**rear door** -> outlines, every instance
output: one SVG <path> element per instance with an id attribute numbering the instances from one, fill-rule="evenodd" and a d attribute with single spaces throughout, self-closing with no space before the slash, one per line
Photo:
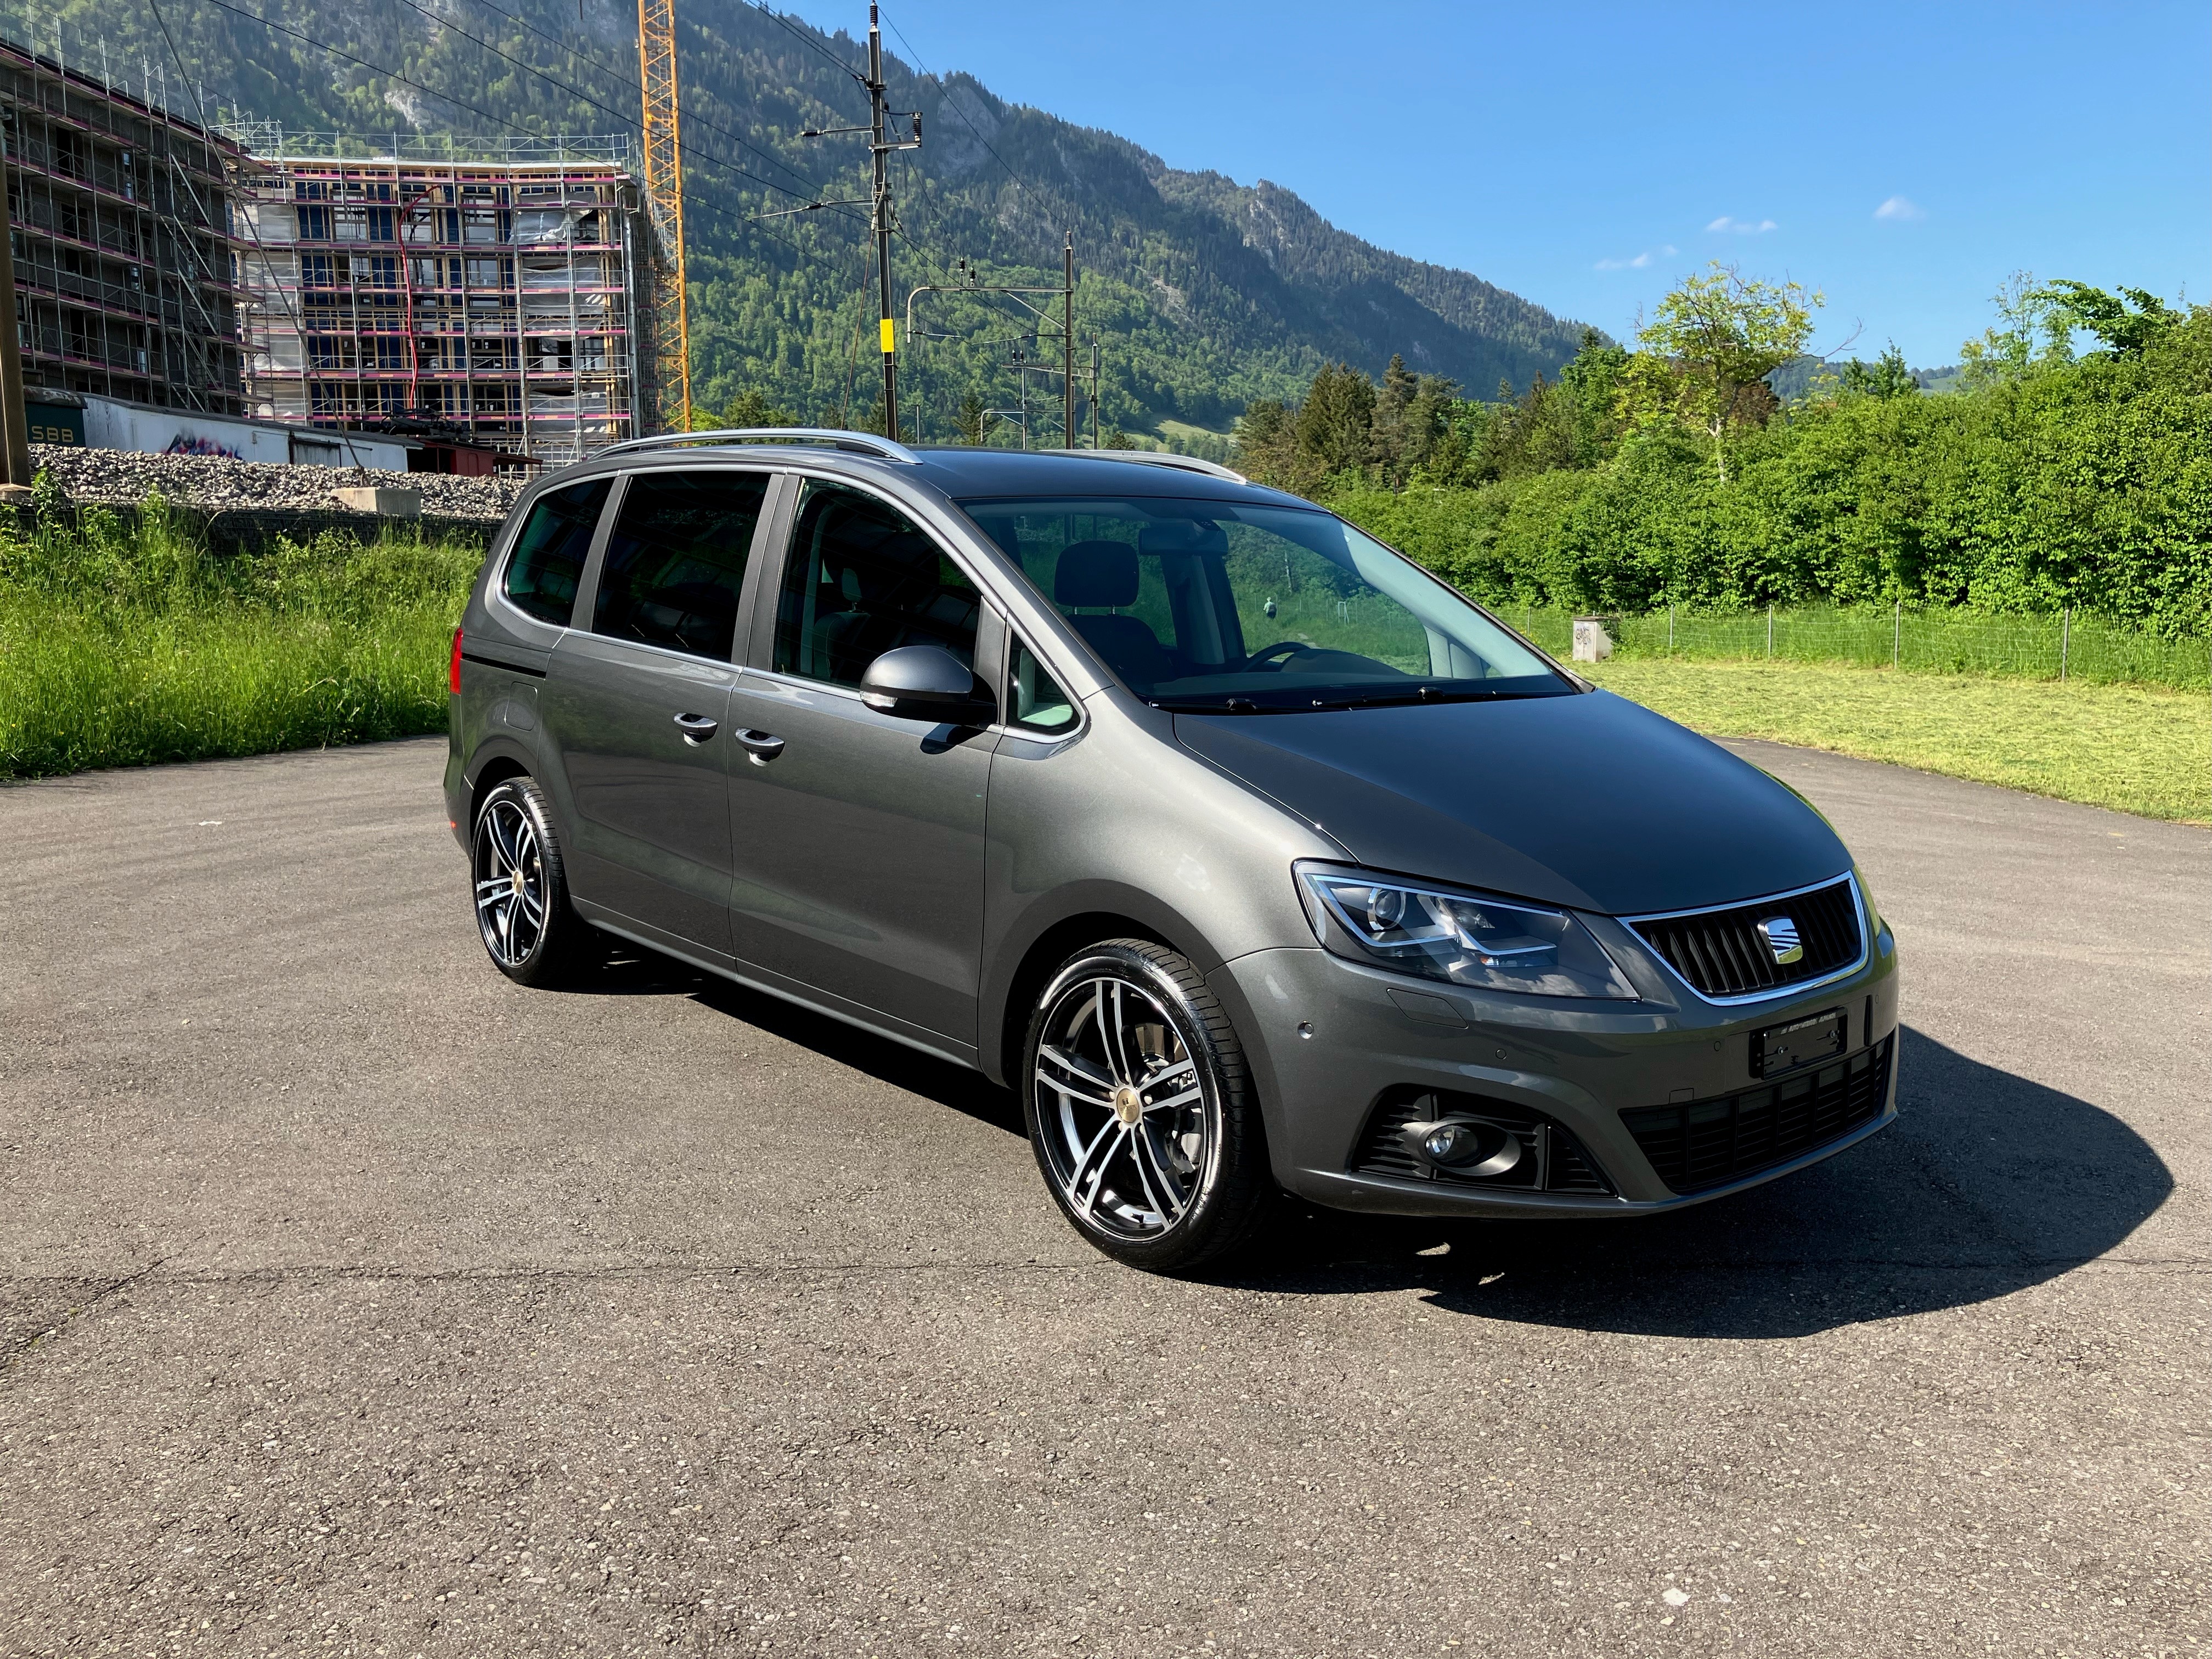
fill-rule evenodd
<path id="1" fill-rule="evenodd" d="M 730 750 L 728 697 L 737 673 L 732 653 L 772 475 L 755 469 L 702 467 L 641 471 L 625 478 L 603 549 L 586 572 L 577 629 L 563 635 L 553 653 L 543 700 L 546 743 L 557 764 L 571 836 L 571 889 L 587 912 L 725 959 L 731 953 L 727 910 L 731 837 L 726 777 Z"/>
<path id="2" fill-rule="evenodd" d="M 890 501 L 840 481 L 803 479 L 780 572 L 762 571 L 752 663 L 732 692 L 733 948 L 740 960 L 972 1051 L 981 940 L 984 816 L 993 733 L 894 718 L 866 707 L 858 687 L 867 665 L 881 653 L 901 646 L 938 644 L 974 667 L 982 608 L 977 586 L 931 536 Z"/>

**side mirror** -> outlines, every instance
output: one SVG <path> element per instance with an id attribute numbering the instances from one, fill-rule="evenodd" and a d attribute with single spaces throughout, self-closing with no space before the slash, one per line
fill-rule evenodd
<path id="1" fill-rule="evenodd" d="M 863 701 L 872 708 L 900 718 L 961 726 L 986 726 L 997 718 L 994 701 L 983 691 L 971 670 L 949 652 L 937 646 L 910 646 L 885 652 L 871 662 L 862 679 Z"/>

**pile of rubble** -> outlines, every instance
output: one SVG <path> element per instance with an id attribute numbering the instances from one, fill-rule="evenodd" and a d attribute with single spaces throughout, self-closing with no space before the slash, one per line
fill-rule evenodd
<path id="1" fill-rule="evenodd" d="M 75 504 L 137 505 L 155 490 L 174 503 L 208 514 L 231 509 L 343 510 L 337 490 L 378 487 L 416 492 L 426 517 L 495 520 L 503 519 L 524 486 L 516 479 L 251 462 L 223 458 L 32 445 L 33 465 L 50 475 Z"/>

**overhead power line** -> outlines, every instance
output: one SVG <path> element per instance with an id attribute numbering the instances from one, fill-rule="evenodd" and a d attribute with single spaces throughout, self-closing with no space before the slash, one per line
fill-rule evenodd
<path id="1" fill-rule="evenodd" d="M 942 100 L 963 122 L 982 146 L 1001 167 L 1018 187 L 1030 188 L 1026 184 L 983 136 L 966 113 L 947 93 Z M 916 67 L 933 80 L 939 79 L 933 71 L 928 70 L 897 27 L 895 21 L 887 19 L 902 44 L 905 46 Z"/>
<path id="2" fill-rule="evenodd" d="M 402 3 L 444 28 L 468 40 L 501 60 L 577 98 L 618 121 L 627 122 L 628 112 L 610 105 L 554 75 L 508 53 L 414 0 L 400 0 Z M 698 150 L 696 146 L 681 145 L 682 153 L 731 170 L 785 195 L 798 196 L 799 192 L 750 171 L 730 160 Z M 803 175 L 796 175 L 817 190 Z M 222 3 L 222 0 L 211 0 L 215 3 Z"/>
<path id="3" fill-rule="evenodd" d="M 713 131 L 797 179 L 810 192 L 818 194 L 823 187 L 780 156 L 699 114 L 694 104 L 682 112 L 684 123 Z M 617 79 L 626 78 L 627 72 L 535 26 L 526 19 L 492 3 L 492 0 L 473 0 L 474 3 Z"/>
<path id="4" fill-rule="evenodd" d="M 868 77 L 839 58 L 811 34 L 794 26 L 784 16 L 771 9 L 761 0 L 749 0 L 754 9 L 776 23 L 841 71 L 865 88 Z"/>
<path id="5" fill-rule="evenodd" d="M 432 96 L 478 117 L 496 129 L 524 137 L 542 136 L 503 118 L 276 21 L 228 3 L 228 0 L 204 0 L 205 3 L 262 26 L 373 73 Z M 685 153 L 789 194 L 796 194 L 722 160 L 685 146 Z M 829 263 L 825 255 L 790 239 L 763 231 L 763 234 L 808 257 Z M 732 213 L 709 200 L 698 203 L 697 207 L 742 226 L 750 223 L 745 216 Z M 182 72 L 182 61 L 173 46 L 172 50 Z"/>

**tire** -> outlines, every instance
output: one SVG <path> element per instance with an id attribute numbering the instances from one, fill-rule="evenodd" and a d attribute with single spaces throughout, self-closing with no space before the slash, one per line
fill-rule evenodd
<path id="1" fill-rule="evenodd" d="M 513 981 L 534 988 L 551 987 L 573 978 L 598 935 L 571 906 L 560 844 L 544 790 L 527 775 L 502 781 L 487 793 L 478 806 L 471 836 L 472 890 L 480 937 L 495 966 Z"/>
<path id="2" fill-rule="evenodd" d="M 1149 941 L 1126 939 L 1103 941 L 1075 954 L 1055 972 L 1036 1001 L 1023 1049 L 1025 1122 L 1046 1186 L 1076 1231 L 1103 1253 L 1132 1267 L 1165 1274 L 1188 1271 L 1237 1250 L 1255 1232 L 1275 1193 L 1257 1103 L 1242 1047 L 1228 1018 L 1196 969 L 1183 957 Z"/>

